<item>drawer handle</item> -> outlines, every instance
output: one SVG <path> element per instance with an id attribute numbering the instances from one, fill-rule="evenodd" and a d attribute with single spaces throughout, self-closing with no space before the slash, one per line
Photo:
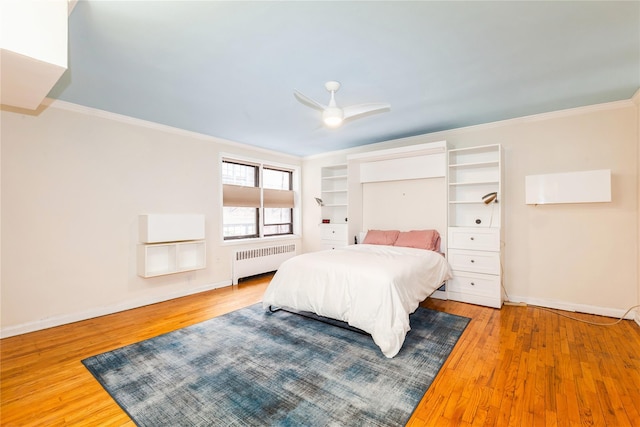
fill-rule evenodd
<path id="1" fill-rule="evenodd" d="M 475 286 L 475 283 L 474 282 L 470 282 L 471 287 L 472 286 Z"/>
<path id="2" fill-rule="evenodd" d="M 475 263 L 475 260 L 471 259 L 473 260 L 470 260 L 471 263 Z"/>
<path id="3" fill-rule="evenodd" d="M 471 239 L 473 242 L 474 238 L 475 237 L 470 237 L 470 241 Z"/>

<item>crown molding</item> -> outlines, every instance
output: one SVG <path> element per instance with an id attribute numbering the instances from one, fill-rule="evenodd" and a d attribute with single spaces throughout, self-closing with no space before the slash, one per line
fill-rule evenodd
<path id="1" fill-rule="evenodd" d="M 276 155 L 301 161 L 301 157 L 244 143 L 237 142 L 174 127 L 111 112 L 55 99 L 46 98 L 42 103 L 41 107 L 59 109 L 86 115 L 150 129 L 181 136 L 193 138 L 234 147 L 241 149 L 250 150 L 271 155 Z"/>
<path id="2" fill-rule="evenodd" d="M 622 100 L 548 112 L 508 119 L 464 127 L 440 131 L 374 143 L 362 146 L 353 147 L 346 149 L 323 153 L 316 154 L 304 157 L 304 160 L 313 160 L 340 154 L 345 155 L 382 148 L 386 145 L 403 141 L 410 142 L 412 138 L 424 137 L 420 142 L 433 142 L 447 139 L 447 137 L 461 133 L 493 129 L 521 123 L 528 123 L 596 112 L 626 108 L 636 105 L 640 105 L 640 88 L 631 99 Z"/>
<path id="3" fill-rule="evenodd" d="M 413 138 L 418 137 L 429 138 L 420 142 L 445 140 L 447 135 L 493 129 L 521 123 L 528 123 L 602 111 L 612 110 L 634 106 L 640 106 L 640 88 L 631 99 L 624 100 L 554 111 L 464 127 L 424 134 L 386 141 L 381 141 L 376 143 L 302 157 L 224 139 L 148 121 L 55 99 L 47 98 L 42 102 L 43 106 L 60 109 L 143 127 L 174 134 L 252 150 L 264 153 L 275 154 L 298 160 L 312 160 L 337 155 L 348 155 L 382 148 L 387 144 L 405 140 L 409 141 Z"/>

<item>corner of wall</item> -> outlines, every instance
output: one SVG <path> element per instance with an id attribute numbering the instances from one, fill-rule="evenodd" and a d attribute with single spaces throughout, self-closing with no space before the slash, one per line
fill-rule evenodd
<path id="1" fill-rule="evenodd" d="M 631 99 L 634 103 L 640 107 L 640 87 L 634 94 Z"/>
<path id="2" fill-rule="evenodd" d="M 637 160 L 636 165 L 637 187 L 637 200 L 636 211 L 638 219 L 637 230 L 637 248 L 640 253 L 640 87 L 632 97 L 632 100 L 636 106 L 637 120 L 636 142 Z M 637 296 L 637 303 L 640 304 L 640 262 L 637 268 L 637 279 L 638 283 Z M 640 306 L 635 311 L 635 320 L 638 325 L 640 325 Z"/>

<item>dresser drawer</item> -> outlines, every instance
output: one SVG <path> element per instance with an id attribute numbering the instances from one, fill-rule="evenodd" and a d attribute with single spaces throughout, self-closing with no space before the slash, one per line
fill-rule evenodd
<path id="1" fill-rule="evenodd" d="M 331 241 L 324 241 L 323 239 L 322 244 L 322 249 L 325 250 L 333 250 L 345 247 L 347 244 L 343 242 Z"/>
<path id="2" fill-rule="evenodd" d="M 501 290 L 500 287 L 500 280 L 499 276 L 486 275 L 462 272 L 454 270 L 453 275 L 454 277 L 447 282 L 448 291 L 465 294 L 499 298 Z"/>
<path id="3" fill-rule="evenodd" d="M 485 250 L 500 251 L 500 229 L 496 228 L 483 228 L 461 227 L 452 227 L 448 229 L 448 247 L 451 248 L 477 250 Z"/>
<path id="4" fill-rule="evenodd" d="M 448 252 L 448 260 L 453 270 L 491 274 L 497 275 L 500 274 L 500 256 L 498 252 L 464 250 L 456 249 L 450 249 Z"/>
<path id="5" fill-rule="evenodd" d="M 347 224 L 321 224 L 321 240 L 335 240 L 342 241 L 346 243 L 347 239 Z"/>

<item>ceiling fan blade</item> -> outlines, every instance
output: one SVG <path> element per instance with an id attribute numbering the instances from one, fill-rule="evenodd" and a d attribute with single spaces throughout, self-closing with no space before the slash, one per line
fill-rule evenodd
<path id="1" fill-rule="evenodd" d="M 302 103 L 312 108 L 313 108 L 317 109 L 321 111 L 325 110 L 328 107 L 304 95 L 296 90 L 294 90 L 294 96 Z"/>
<path id="2" fill-rule="evenodd" d="M 390 110 L 391 107 L 390 104 L 384 103 L 365 103 L 351 106 L 343 108 L 344 118 L 345 119 L 369 113 L 380 112 L 386 110 Z"/>

